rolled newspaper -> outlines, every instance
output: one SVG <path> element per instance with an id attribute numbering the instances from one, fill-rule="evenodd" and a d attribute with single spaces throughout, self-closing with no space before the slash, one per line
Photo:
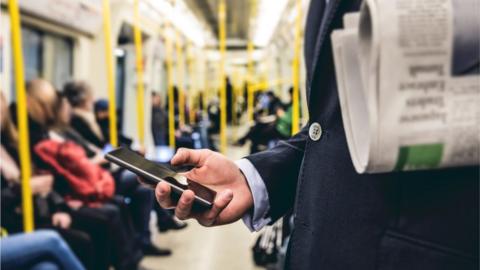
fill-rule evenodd
<path id="1" fill-rule="evenodd" d="M 480 77 L 479 73 L 480 17 L 476 13 L 480 0 L 393 0 L 387 1 L 365 0 L 360 12 L 344 15 L 344 29 L 334 31 L 331 36 L 342 116 L 349 149 L 353 164 L 358 173 L 375 173 L 395 171 L 430 169 L 449 167 L 475 165 L 480 163 Z"/>

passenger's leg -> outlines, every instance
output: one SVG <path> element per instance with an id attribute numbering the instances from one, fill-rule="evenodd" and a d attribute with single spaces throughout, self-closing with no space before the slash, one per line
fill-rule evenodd
<path id="1" fill-rule="evenodd" d="M 56 263 L 48 261 L 44 261 L 36 264 L 27 270 L 62 270 Z"/>
<path id="2" fill-rule="evenodd" d="M 149 229 L 150 213 L 153 205 L 154 195 L 152 190 L 139 184 L 137 176 L 129 171 L 125 170 L 120 174 L 118 182 L 119 182 L 117 193 L 130 199 L 128 204 L 130 213 L 137 236 L 142 245 L 150 245 L 151 241 L 150 240 L 151 234 Z"/>
<path id="3" fill-rule="evenodd" d="M 160 207 L 158 203 L 154 203 L 154 209 L 157 215 L 157 225 L 160 231 L 161 232 L 165 232 L 169 230 L 179 230 L 184 228 L 187 227 L 187 223 L 175 219 L 173 213 L 169 212 L 169 210 L 164 209 Z"/>
<path id="4" fill-rule="evenodd" d="M 84 207 L 72 212 L 72 228 L 78 229 L 84 231 L 89 234 L 93 244 L 93 252 L 95 255 L 95 259 L 92 268 L 98 270 L 108 270 L 111 262 L 112 252 L 111 240 L 109 236 L 109 222 L 106 217 L 106 215 L 95 209 Z"/>
<path id="5" fill-rule="evenodd" d="M 105 204 L 99 208 L 91 208 L 83 207 L 77 211 L 82 211 L 84 215 L 87 215 L 98 220 L 99 222 L 103 222 L 108 227 L 107 232 L 107 236 L 110 241 L 111 251 L 111 260 L 116 270 L 131 269 L 135 269 L 142 257 L 142 254 L 136 242 L 135 235 L 131 227 L 131 223 L 129 220 L 125 220 L 121 209 L 117 205 L 111 204 Z"/>
<path id="6" fill-rule="evenodd" d="M 76 255 L 87 269 L 94 269 L 93 265 L 97 259 L 97 255 L 94 251 L 94 244 L 91 237 L 85 232 L 73 229 L 65 229 L 53 228 L 58 231 L 62 237 L 68 244 Z"/>
<path id="7" fill-rule="evenodd" d="M 2 248 L 0 250 L 1 255 L 2 269 L 5 270 L 24 269 L 45 261 L 55 262 L 62 269 L 83 270 L 84 268 L 77 258 L 59 234 L 54 231 L 46 230 L 41 230 L 28 234 L 19 234 L 0 239 Z"/>
<path id="8" fill-rule="evenodd" d="M 154 246 L 151 241 L 151 233 L 149 227 L 150 215 L 154 201 L 154 191 L 141 185 L 138 181 L 136 175 L 128 171 L 124 171 L 121 175 L 120 180 L 122 188 L 118 190 L 131 200 L 128 204 L 128 211 L 130 214 L 135 229 L 135 233 L 143 251 L 147 255 L 170 255 L 171 251 L 167 249 L 162 249 Z M 129 220 L 129 217 L 125 218 Z"/>

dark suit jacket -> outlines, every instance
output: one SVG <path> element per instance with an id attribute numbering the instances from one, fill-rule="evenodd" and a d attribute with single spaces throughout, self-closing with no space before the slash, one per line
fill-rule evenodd
<path id="1" fill-rule="evenodd" d="M 319 141 L 312 141 L 308 136 L 308 126 L 295 136 L 268 151 L 248 156 L 264 180 L 268 191 L 271 209 L 269 213 L 275 220 L 293 207 L 295 226 L 291 239 L 286 267 L 293 269 L 396 269 L 401 270 L 452 269 L 478 269 L 479 167 L 470 167 L 425 171 L 359 175 L 355 171 L 349 155 L 342 121 L 335 77 L 330 37 L 332 30 L 342 27 L 342 18 L 345 12 L 358 10 L 360 1 L 330 0 L 327 7 L 324 0 L 313 0 L 310 5 L 305 36 L 305 56 L 307 68 L 307 91 L 310 123 L 317 122 L 322 126 L 323 134 Z"/>

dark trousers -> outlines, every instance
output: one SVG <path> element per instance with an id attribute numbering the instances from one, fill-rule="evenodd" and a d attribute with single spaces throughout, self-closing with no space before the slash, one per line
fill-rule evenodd
<path id="1" fill-rule="evenodd" d="M 149 228 L 150 214 L 154 200 L 154 191 L 142 185 L 138 182 L 136 175 L 124 169 L 118 176 L 117 179 L 116 193 L 125 197 L 128 208 L 133 221 L 134 229 L 135 227 L 136 236 L 142 245 L 149 245 L 151 242 L 151 234 Z"/>
<path id="2" fill-rule="evenodd" d="M 105 203 L 102 207 L 96 208 L 82 207 L 74 212 L 75 222 L 75 226 L 89 232 L 95 240 L 95 252 L 103 255 L 97 255 L 99 261 L 96 262 L 97 267 L 104 267 L 105 264 L 113 264 L 116 270 L 122 270 L 135 269 L 143 255 L 140 249 L 137 241 L 135 237 L 135 233 L 127 207 L 123 204 L 121 200 L 118 200 L 114 203 Z"/>

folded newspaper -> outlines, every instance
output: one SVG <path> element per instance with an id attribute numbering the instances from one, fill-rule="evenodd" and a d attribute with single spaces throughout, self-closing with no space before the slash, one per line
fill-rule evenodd
<path id="1" fill-rule="evenodd" d="M 387 1 L 365 0 L 359 13 L 352 13 L 344 16 L 344 29 L 333 31 L 332 44 L 341 109 L 349 150 L 354 166 L 358 173 L 373 173 L 440 168 L 480 164 L 480 79 L 479 70 L 480 18 L 477 13 L 480 0 L 391 0 Z"/>

